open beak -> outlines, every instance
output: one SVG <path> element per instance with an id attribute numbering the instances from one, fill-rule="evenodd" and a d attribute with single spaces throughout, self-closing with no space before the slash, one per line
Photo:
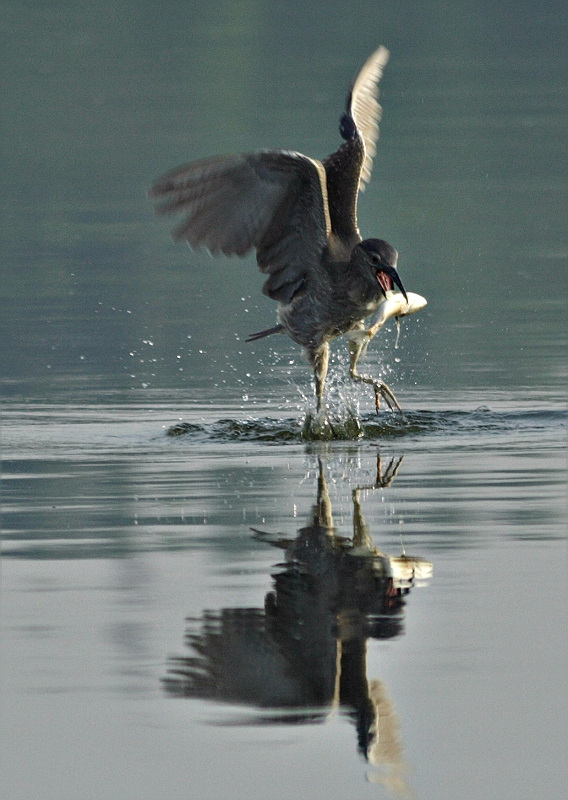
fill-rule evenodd
<path id="1" fill-rule="evenodd" d="M 408 298 L 397 270 L 395 268 L 384 266 L 377 273 L 377 279 L 379 282 L 384 293 L 385 293 L 393 288 L 393 283 L 399 288 L 407 303 L 408 302 Z"/>

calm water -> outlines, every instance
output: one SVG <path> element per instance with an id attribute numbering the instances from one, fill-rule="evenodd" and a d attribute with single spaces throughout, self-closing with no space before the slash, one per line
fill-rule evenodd
<path id="1" fill-rule="evenodd" d="M 299 2 L 128 3 L 8 3 L 3 16 L 7 147 L 4 154 L 1 345 L 3 529 L 2 609 L 3 729 L 2 798 L 64 798 L 392 798 L 516 800 L 559 796 L 566 783 L 566 299 L 567 279 L 564 50 L 567 10 L 552 2 L 420 4 L 329 2 L 326 15 Z M 380 42 L 393 52 L 381 86 L 384 114 L 373 181 L 360 202 L 360 228 L 396 244 L 406 288 L 428 297 L 427 310 L 405 322 L 398 349 L 393 326 L 372 342 L 367 368 L 389 378 L 406 415 L 374 414 L 368 391 L 347 385 L 344 346 L 334 348 L 329 397 L 335 439 L 311 442 L 301 435 L 314 395 L 298 348 L 284 340 L 244 345 L 246 334 L 273 323 L 274 307 L 261 296 L 254 261 L 215 260 L 173 245 L 145 199 L 146 188 L 163 170 L 194 157 L 281 145 L 322 157 L 337 145 L 336 123 L 350 78 Z"/>

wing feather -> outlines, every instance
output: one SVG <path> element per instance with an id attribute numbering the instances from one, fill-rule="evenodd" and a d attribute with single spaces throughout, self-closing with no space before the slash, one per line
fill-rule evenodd
<path id="1" fill-rule="evenodd" d="M 331 227 L 327 198 L 326 175 L 321 163 L 295 152 L 276 150 L 266 150 L 258 153 L 212 158 L 186 165 L 169 173 L 155 183 L 148 194 L 159 201 L 157 212 L 161 214 L 184 213 L 184 220 L 173 232 L 174 239 L 187 241 L 192 248 L 205 247 L 212 253 L 243 255 L 256 248 L 258 265 L 261 271 L 270 275 L 262 290 L 269 296 L 282 302 L 289 302 L 295 292 L 299 290 L 309 273 L 321 269 L 322 254 L 327 245 Z"/>
<path id="2" fill-rule="evenodd" d="M 332 229 L 349 251 L 361 239 L 357 221 L 357 204 L 359 191 L 363 191 L 370 178 L 379 130 L 378 124 L 381 116 L 381 108 L 378 101 L 379 93 L 378 84 L 390 54 L 386 48 L 380 47 L 367 60 L 360 71 L 347 98 L 346 110 L 340 120 L 340 132 L 345 141 L 338 149 L 323 161 L 327 178 L 328 200 Z"/>
<path id="3" fill-rule="evenodd" d="M 206 247 L 210 252 L 242 256 L 255 248 L 259 269 L 269 276 L 263 287 L 264 294 L 286 304 L 303 288 L 309 278 L 326 272 L 326 259 L 348 258 L 351 249 L 361 238 L 357 224 L 357 197 L 370 177 L 382 110 L 378 101 L 378 84 L 389 57 L 388 49 L 380 46 L 363 65 L 348 96 L 346 111 L 341 119 L 340 130 L 345 141 L 340 148 L 321 163 L 293 151 L 273 150 L 207 159 L 183 166 L 169 173 L 155 183 L 148 194 L 158 201 L 157 212 L 161 214 L 181 213 L 185 217 L 173 232 L 174 238 L 187 241 L 191 247 Z"/>
<path id="4" fill-rule="evenodd" d="M 389 57 L 389 51 L 381 45 L 369 58 L 364 64 L 355 81 L 351 94 L 350 112 L 357 128 L 362 136 L 365 149 L 365 155 L 362 166 L 359 186 L 360 190 L 364 189 L 364 184 L 369 182 L 371 174 L 373 158 L 376 152 L 376 144 L 379 133 L 379 124 L 382 113 L 382 109 L 379 103 L 379 90 L 378 86 Z"/>

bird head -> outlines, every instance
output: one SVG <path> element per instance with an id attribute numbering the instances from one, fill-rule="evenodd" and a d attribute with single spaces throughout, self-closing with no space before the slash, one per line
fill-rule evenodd
<path id="1" fill-rule="evenodd" d="M 359 261 L 367 265 L 372 271 L 379 285 L 383 295 L 393 289 L 393 285 L 398 286 L 406 301 L 407 296 L 396 267 L 398 256 L 397 250 L 385 241 L 380 239 L 366 239 L 356 246 L 353 253 Z"/>

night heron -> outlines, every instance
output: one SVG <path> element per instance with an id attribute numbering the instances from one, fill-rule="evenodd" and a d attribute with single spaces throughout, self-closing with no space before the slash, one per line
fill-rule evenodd
<path id="1" fill-rule="evenodd" d="M 260 271 L 268 275 L 262 292 L 278 302 L 278 325 L 251 335 L 248 342 L 276 333 L 285 333 L 302 346 L 314 371 L 318 412 L 322 407 L 331 340 L 345 333 L 349 336 L 350 378 L 374 386 L 377 411 L 382 396 L 390 408 L 401 409 L 392 391 L 382 380 L 357 372 L 357 364 L 371 338 L 389 317 L 411 314 L 427 303 L 420 295 L 407 296 L 397 271 L 398 251 L 384 240 L 374 238 L 362 240 L 357 225 L 357 195 L 370 178 L 381 110 L 378 100 L 378 84 L 390 53 L 382 46 L 365 62 L 348 95 L 346 109 L 340 120 L 340 133 L 345 141 L 338 150 L 320 162 L 294 151 L 273 150 L 205 159 L 173 170 L 157 181 L 148 193 L 159 200 L 158 214 L 182 212 L 185 220 L 172 232 L 175 240 L 186 240 L 191 247 L 205 247 L 213 254 L 245 256 L 254 247 Z M 365 319 L 377 313 L 379 319 L 365 329 Z"/>

